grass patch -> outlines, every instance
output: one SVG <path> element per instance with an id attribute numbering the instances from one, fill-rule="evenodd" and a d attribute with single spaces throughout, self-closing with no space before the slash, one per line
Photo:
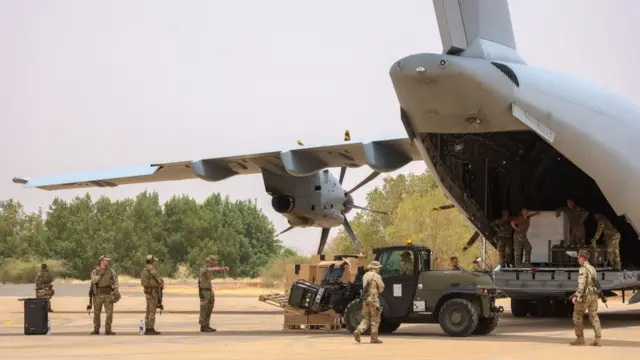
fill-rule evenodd
<path id="1" fill-rule="evenodd" d="M 62 276 L 67 272 L 64 262 L 59 260 L 29 261 L 8 259 L 1 262 L 0 265 L 0 283 L 19 284 L 34 283 L 41 264 L 46 263 L 48 268 L 54 277 Z"/>

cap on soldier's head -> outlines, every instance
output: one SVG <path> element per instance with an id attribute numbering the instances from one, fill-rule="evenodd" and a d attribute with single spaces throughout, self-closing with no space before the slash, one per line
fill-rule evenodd
<path id="1" fill-rule="evenodd" d="M 590 255 L 590 254 L 587 250 L 581 250 L 580 252 L 579 250 L 578 257 L 583 257 L 581 258 L 588 259 Z"/>
<path id="2" fill-rule="evenodd" d="M 100 257 L 99 260 L 100 261 L 105 260 L 109 261 L 112 259 L 104 255 Z"/>
<path id="3" fill-rule="evenodd" d="M 377 261 L 373 261 L 366 267 L 369 269 L 378 269 L 382 268 L 382 265 Z"/>
<path id="4" fill-rule="evenodd" d="M 409 258 L 411 257 L 411 253 L 408 251 L 404 251 L 401 255 L 402 258 Z"/>
<path id="5" fill-rule="evenodd" d="M 206 262 L 217 261 L 218 259 L 219 258 L 215 255 L 211 255 L 207 256 L 205 260 Z"/>
<path id="6" fill-rule="evenodd" d="M 146 259 L 149 261 L 157 261 L 157 258 L 155 256 L 151 255 L 147 255 Z"/>

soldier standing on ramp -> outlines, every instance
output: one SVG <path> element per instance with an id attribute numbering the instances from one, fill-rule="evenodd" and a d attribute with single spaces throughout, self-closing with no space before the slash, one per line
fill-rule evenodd
<path id="1" fill-rule="evenodd" d="M 164 288 L 164 281 L 158 274 L 155 267 L 157 259 L 152 255 L 148 255 L 146 258 L 146 264 L 141 273 L 141 283 L 144 289 L 144 293 L 146 298 L 145 329 L 145 335 L 159 335 L 162 333 L 155 330 L 155 317 L 160 298 L 160 290 Z"/>
<path id="2" fill-rule="evenodd" d="M 381 343 L 383 342 L 378 339 L 378 330 L 381 314 L 381 308 L 378 295 L 383 292 L 385 286 L 379 272 L 382 267 L 380 263 L 376 261 L 372 261 L 367 267 L 369 270 L 363 277 L 362 281 L 363 285 L 363 294 L 365 298 L 362 304 L 362 320 L 354 333 L 355 340 L 359 343 L 361 334 L 366 331 L 369 326 L 371 326 L 371 337 L 370 344 Z"/>
<path id="3" fill-rule="evenodd" d="M 514 229 L 512 227 L 510 223 L 509 214 L 509 210 L 502 210 L 502 217 L 493 221 L 490 225 L 493 227 L 496 232 L 496 241 L 498 245 L 499 259 L 501 267 L 506 267 L 507 263 L 511 263 L 512 256 L 513 236 Z"/>
<path id="4" fill-rule="evenodd" d="M 561 212 L 565 212 L 568 216 L 570 228 L 570 245 L 574 246 L 583 247 L 585 246 L 585 231 L 584 222 L 590 213 L 577 205 L 571 198 L 566 201 L 567 207 L 562 207 L 556 210 L 556 217 L 560 216 Z"/>
<path id="5" fill-rule="evenodd" d="M 217 256 L 211 255 L 205 259 L 205 264 L 200 268 L 198 282 L 200 302 L 200 315 L 199 320 L 201 332 L 213 332 L 217 329 L 210 327 L 210 319 L 215 301 L 215 294 L 212 288 L 212 276 L 214 272 L 229 272 L 229 267 L 217 267 Z"/>
<path id="6" fill-rule="evenodd" d="M 596 269 L 588 262 L 589 254 L 586 250 L 579 251 L 578 260 L 581 266 L 578 277 L 578 287 L 572 299 L 574 305 L 573 320 L 575 332 L 577 338 L 569 344 L 574 345 L 585 345 L 583 322 L 584 312 L 588 310 L 589 318 L 594 330 L 595 338 L 591 345 L 596 346 L 600 346 L 601 332 L 601 326 L 597 310 L 598 308 L 598 299 L 596 283 Z"/>
<path id="7" fill-rule="evenodd" d="M 106 312 L 105 325 L 105 335 L 116 335 L 111 330 L 113 318 L 113 306 L 115 302 L 119 301 L 119 287 L 117 275 L 109 266 L 109 262 L 111 259 L 105 256 L 101 256 L 99 260 L 99 266 L 93 270 L 90 277 L 93 288 L 93 292 L 94 316 L 93 320 L 94 324 L 94 330 L 90 335 L 99 335 L 100 325 L 100 317 L 103 304 Z"/>
<path id="8" fill-rule="evenodd" d="M 523 208 L 521 211 L 521 215 L 511 221 L 511 225 L 515 231 L 514 234 L 515 268 L 522 267 L 523 251 L 524 249 L 524 264 L 530 267 L 532 247 L 527 237 L 527 232 L 530 226 L 530 218 L 540 214 L 540 212 L 529 214 L 527 209 Z"/>
<path id="9" fill-rule="evenodd" d="M 607 261 L 617 271 L 621 271 L 621 263 L 619 253 L 619 244 L 621 236 L 620 234 L 613 224 L 601 214 L 595 212 L 594 217 L 597 221 L 597 229 L 591 241 L 595 250 L 596 241 L 603 235 L 606 249 Z"/>
<path id="10" fill-rule="evenodd" d="M 44 298 L 48 299 L 48 312 L 53 312 L 50 299 L 55 293 L 52 285 L 53 277 L 46 264 L 42 263 L 40 270 L 37 274 L 35 281 L 36 291 L 36 298 Z"/>

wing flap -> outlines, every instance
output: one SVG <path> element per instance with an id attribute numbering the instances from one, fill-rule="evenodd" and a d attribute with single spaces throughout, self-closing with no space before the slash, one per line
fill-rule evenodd
<path id="1" fill-rule="evenodd" d="M 326 146 L 297 148 L 283 152 L 274 151 L 261 153 L 187 161 L 156 163 L 148 165 L 47 176 L 35 178 L 14 178 L 13 182 L 28 188 L 36 188 L 46 190 L 57 190 L 102 187 L 115 187 L 121 185 L 194 179 L 198 178 L 208 181 L 220 181 L 236 175 L 260 174 L 263 170 L 284 176 L 306 176 L 326 168 L 346 166 L 353 167 L 368 165 L 380 172 L 394 171 L 412 161 L 421 159 L 419 152 L 407 138 L 398 139 L 379 140 L 366 143 L 352 142 Z"/>

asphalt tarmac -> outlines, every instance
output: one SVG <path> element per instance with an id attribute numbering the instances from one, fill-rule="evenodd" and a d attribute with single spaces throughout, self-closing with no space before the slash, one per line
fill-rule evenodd
<path id="1" fill-rule="evenodd" d="M 380 336 L 384 344 L 370 344 L 365 336 L 361 344 L 355 343 L 352 336 L 345 331 L 330 332 L 326 331 L 282 330 L 283 316 L 278 308 L 259 302 L 256 297 L 240 297 L 230 296 L 217 298 L 211 322 L 219 330 L 214 333 L 200 333 L 198 322 L 199 299 L 194 295 L 188 296 L 173 294 L 165 296 L 165 312 L 156 315 L 156 329 L 164 333 L 159 336 L 139 336 L 138 325 L 144 317 L 144 297 L 126 294 L 115 306 L 113 328 L 117 336 L 91 336 L 93 314 L 86 314 L 86 285 L 58 285 L 52 304 L 55 312 L 51 314 L 52 334 L 44 336 L 23 336 L 23 305 L 17 298 L 32 295 L 30 286 L 0 285 L 0 358 L 84 359 L 97 356 L 121 359 L 174 359 L 178 358 L 201 359 L 351 359 L 355 357 L 370 359 L 536 359 L 602 359 L 606 357 L 636 358 L 635 350 L 640 349 L 640 305 L 622 305 L 611 298 L 608 310 L 600 306 L 604 337 L 602 347 L 572 347 L 567 344 L 574 338 L 571 319 L 514 318 L 508 311 L 508 301 L 499 300 L 506 309 L 495 332 L 486 336 L 473 336 L 466 338 L 452 338 L 443 334 L 438 325 L 405 324 L 394 334 Z M 585 318 L 585 332 L 588 342 L 594 337 L 588 319 Z"/>

